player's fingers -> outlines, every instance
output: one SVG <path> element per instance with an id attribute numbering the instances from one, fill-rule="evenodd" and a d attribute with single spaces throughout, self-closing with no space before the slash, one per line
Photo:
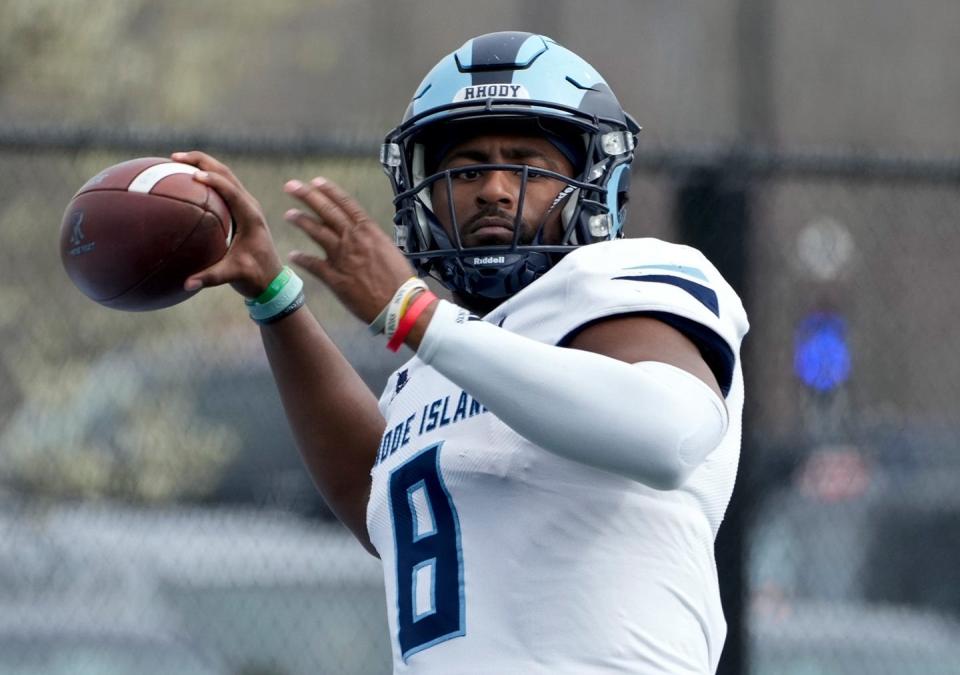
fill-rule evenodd
<path id="1" fill-rule="evenodd" d="M 190 151 L 186 152 L 176 152 L 172 153 L 171 158 L 175 161 L 193 165 L 204 171 L 225 175 L 233 184 L 241 185 L 239 180 L 228 166 L 206 153 L 199 151 Z"/>
<path id="2" fill-rule="evenodd" d="M 298 180 L 292 180 L 285 183 L 284 190 L 300 200 L 314 212 L 321 223 L 335 232 L 339 235 L 355 226 L 356 222 L 345 212 L 328 196 L 319 190 L 312 184 L 306 184 Z"/>
<path id="3" fill-rule="evenodd" d="M 262 221 L 262 214 L 252 196 L 243 188 L 219 173 L 202 170 L 194 174 L 194 179 L 211 187 L 224 199 L 239 229 L 245 227 L 248 223 Z"/>
<path id="4" fill-rule="evenodd" d="M 192 275 L 185 280 L 184 289 L 188 291 L 195 291 L 202 288 L 218 286 L 234 280 L 235 276 L 233 266 L 226 258 L 200 272 Z"/>
<path id="5" fill-rule="evenodd" d="M 346 214 L 350 221 L 357 224 L 372 221 L 365 209 L 361 206 L 359 202 L 337 184 L 321 176 L 318 176 L 311 180 L 311 184 L 317 191 L 326 196 L 341 210 Z"/>
<path id="6" fill-rule="evenodd" d="M 303 231 L 325 250 L 329 253 L 338 247 L 339 241 L 339 236 L 333 231 L 305 212 L 298 209 L 290 209 L 283 215 L 286 220 Z"/>

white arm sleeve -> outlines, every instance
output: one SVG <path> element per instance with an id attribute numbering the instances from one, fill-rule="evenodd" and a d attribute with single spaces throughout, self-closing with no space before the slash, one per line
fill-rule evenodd
<path id="1" fill-rule="evenodd" d="M 482 321 L 469 320 L 467 311 L 441 300 L 418 350 L 419 358 L 475 397 L 502 421 L 530 441 L 557 455 L 634 479 L 658 490 L 678 488 L 720 441 L 728 426 L 725 403 L 704 383 L 688 372 L 664 363 L 650 361 L 630 364 L 594 353 L 549 345 L 515 334 Z"/>

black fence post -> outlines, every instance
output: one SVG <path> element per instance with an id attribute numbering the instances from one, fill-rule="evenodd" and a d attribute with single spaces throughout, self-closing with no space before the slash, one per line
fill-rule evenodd
<path id="1" fill-rule="evenodd" d="M 676 231 L 680 242 L 697 248 L 713 263 L 746 302 L 748 279 L 748 263 L 747 242 L 750 229 L 750 195 L 743 171 L 733 162 L 696 168 L 680 176 L 677 189 L 675 215 Z M 751 495 L 745 493 L 749 482 L 743 480 L 750 457 L 749 434 L 745 433 L 736 487 L 716 542 L 716 553 L 721 595 L 728 627 L 728 633 L 717 675 L 746 675 L 748 668 L 746 656 L 746 541 L 747 509 L 751 503 Z"/>

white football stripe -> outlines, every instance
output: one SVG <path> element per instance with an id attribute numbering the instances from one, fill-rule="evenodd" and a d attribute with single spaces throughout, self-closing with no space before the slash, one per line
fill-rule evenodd
<path id="1" fill-rule="evenodd" d="M 149 193 L 162 179 L 175 174 L 194 174 L 199 170 L 194 166 L 186 164 L 174 162 L 168 162 L 154 165 L 146 169 L 135 177 L 128 187 L 128 191 L 142 193 Z"/>

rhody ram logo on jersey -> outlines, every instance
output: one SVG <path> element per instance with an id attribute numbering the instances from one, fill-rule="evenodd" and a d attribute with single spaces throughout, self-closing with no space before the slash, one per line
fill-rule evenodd
<path id="1" fill-rule="evenodd" d="M 405 387 L 409 380 L 408 370 L 404 369 L 398 373 L 396 384 L 395 394 L 398 393 Z"/>
<path id="2" fill-rule="evenodd" d="M 467 86 L 459 90 L 453 98 L 453 102 L 459 102 L 472 100 L 496 98 L 506 98 L 529 99 L 530 95 L 528 91 L 523 85 L 515 84 L 483 84 Z"/>
<path id="3" fill-rule="evenodd" d="M 483 257 L 474 257 L 472 263 L 474 265 L 504 264 L 505 264 L 506 260 L 504 256 L 487 256 Z"/>

